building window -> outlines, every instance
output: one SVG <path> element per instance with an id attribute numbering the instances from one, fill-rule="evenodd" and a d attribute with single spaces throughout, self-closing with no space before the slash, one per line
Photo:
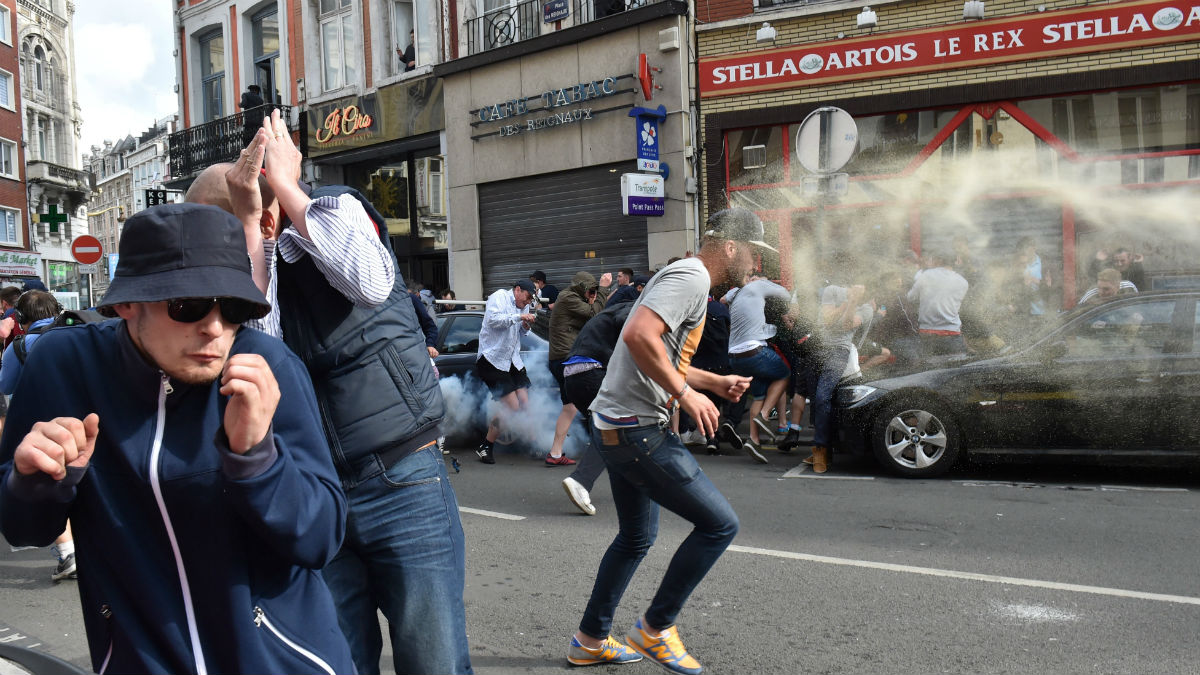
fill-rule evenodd
<path id="1" fill-rule="evenodd" d="M 354 18 L 350 0 L 320 0 L 320 27 L 323 63 L 323 83 L 325 91 L 333 91 L 357 81 L 357 56 L 358 32 L 353 22 Z"/>
<path id="2" fill-rule="evenodd" d="M 44 87 L 43 77 L 45 52 L 40 45 L 34 48 L 34 74 L 35 86 L 38 91 L 43 91 Z"/>
<path id="3" fill-rule="evenodd" d="M 200 50 L 202 89 L 202 115 L 203 121 L 211 121 L 220 118 L 223 114 L 224 60 L 224 50 L 223 35 L 218 31 L 214 31 L 200 38 Z"/>
<path id="4" fill-rule="evenodd" d="M 272 7 L 255 15 L 252 19 L 252 36 L 255 72 L 254 79 L 259 86 L 265 103 L 280 103 L 280 94 L 277 88 L 280 60 L 278 11 L 276 7 Z"/>
<path id="5" fill-rule="evenodd" d="M 10 45 L 12 44 L 11 21 L 11 11 L 6 7 L 0 6 L 0 42 Z"/>
<path id="6" fill-rule="evenodd" d="M 0 139 L 0 176 L 16 180 L 20 180 L 17 174 L 17 160 L 18 156 L 16 143 L 6 139 Z"/>
<path id="7" fill-rule="evenodd" d="M 3 208 L 0 211 L 0 243 L 12 245 L 20 245 L 18 238 L 19 212 L 11 209 Z"/>
<path id="8" fill-rule="evenodd" d="M 15 98 L 14 93 L 13 78 L 12 74 L 6 71 L 0 70 L 0 106 L 11 110 L 15 110 L 14 102 Z"/>

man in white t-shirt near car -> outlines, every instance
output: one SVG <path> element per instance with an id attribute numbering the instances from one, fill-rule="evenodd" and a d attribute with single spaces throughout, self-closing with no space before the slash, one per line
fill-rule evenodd
<path id="1" fill-rule="evenodd" d="M 592 441 L 607 463 L 620 530 L 602 559 L 587 608 L 569 647 L 568 662 L 574 665 L 626 663 L 647 657 L 672 672 L 696 675 L 703 667 L 686 651 L 676 631 L 675 620 L 687 599 L 730 543 L 739 528 L 736 514 L 668 424 L 677 406 L 690 415 L 706 438 L 715 434 L 719 415 L 716 406 L 696 389 L 704 389 L 736 402 L 750 385 L 750 378 L 733 375 L 721 376 L 689 366 L 703 330 L 709 293 L 714 286 L 739 282 L 753 266 L 752 247 L 775 251 L 763 241 L 763 224 L 756 215 L 744 208 L 731 208 L 710 216 L 699 254 L 668 265 L 651 280 L 632 309 L 613 354 L 600 390 L 591 407 L 593 418 Z M 678 548 L 653 601 L 628 634 L 628 648 L 610 635 L 613 614 L 629 582 L 656 537 L 660 505 L 694 524 L 695 528 Z"/>
<path id="2" fill-rule="evenodd" d="M 961 332 L 960 308 L 968 289 L 968 281 L 952 269 L 954 254 L 943 251 L 935 251 L 929 254 L 930 267 L 918 272 L 907 295 L 907 299 L 918 304 L 918 324 L 922 357 L 927 358 L 931 356 L 959 354 L 967 352 Z"/>

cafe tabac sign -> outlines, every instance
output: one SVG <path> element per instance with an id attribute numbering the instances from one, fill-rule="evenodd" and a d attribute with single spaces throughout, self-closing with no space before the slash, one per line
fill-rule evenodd
<path id="1" fill-rule="evenodd" d="M 441 79 L 428 77 L 411 82 L 405 82 L 381 88 L 376 92 L 365 96 L 345 98 L 312 106 L 307 110 L 309 157 L 315 157 L 437 131 L 444 129 L 444 114 Z"/>
<path id="2" fill-rule="evenodd" d="M 906 31 L 891 32 L 860 38 L 805 44 L 700 59 L 701 97 L 711 97 L 792 88 L 836 82 L 935 71 L 1187 41 L 1200 40 L 1200 1 L 1175 2 L 1161 1 L 1122 2 Z"/>

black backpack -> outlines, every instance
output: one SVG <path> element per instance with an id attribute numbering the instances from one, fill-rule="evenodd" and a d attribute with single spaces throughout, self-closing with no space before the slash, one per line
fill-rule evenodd
<path id="1" fill-rule="evenodd" d="M 68 327 L 104 321 L 108 318 L 93 310 L 66 310 L 59 313 L 55 320 L 50 324 L 39 327 L 14 338 L 12 343 L 13 351 L 21 364 L 25 364 L 28 354 L 28 347 L 25 343 L 25 336 L 31 334 L 42 334 L 53 328 Z"/>

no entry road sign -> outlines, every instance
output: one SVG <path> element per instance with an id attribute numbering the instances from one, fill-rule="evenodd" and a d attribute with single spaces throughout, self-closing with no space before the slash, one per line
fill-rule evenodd
<path id="1" fill-rule="evenodd" d="M 89 235 L 82 235 L 73 240 L 71 247 L 71 252 L 74 259 L 81 264 L 89 265 L 97 263 L 101 258 L 103 253 L 101 243 L 96 237 Z"/>

